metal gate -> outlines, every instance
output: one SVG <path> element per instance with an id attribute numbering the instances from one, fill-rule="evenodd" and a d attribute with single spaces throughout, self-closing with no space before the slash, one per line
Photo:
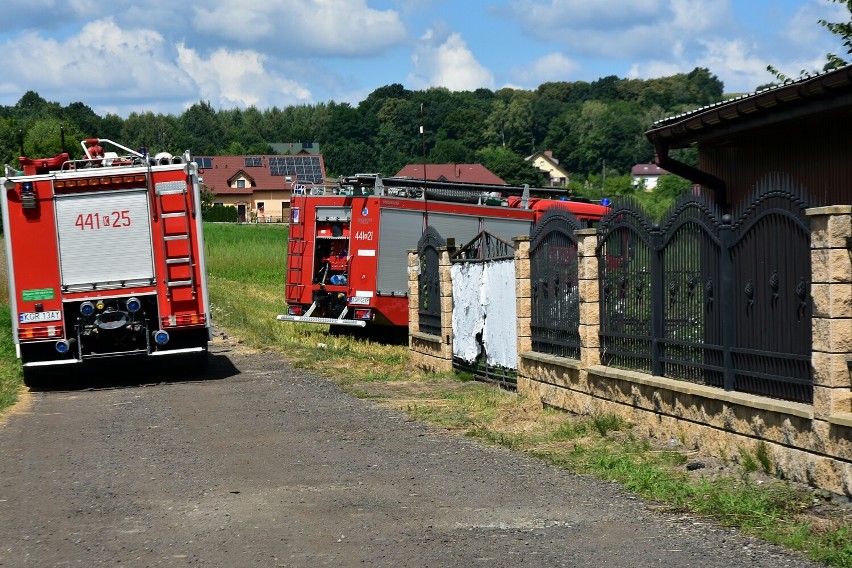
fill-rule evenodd
<path id="1" fill-rule="evenodd" d="M 453 366 L 456 371 L 469 372 L 477 379 L 496 383 L 508 388 L 517 388 L 517 326 L 514 257 L 514 248 L 510 242 L 484 231 L 452 255 L 453 309 Z"/>
<path id="2" fill-rule="evenodd" d="M 531 306 L 531 334 L 533 351 L 578 359 L 580 355 L 579 323 L 580 319 L 577 240 L 574 231 L 580 228 L 579 221 L 567 211 L 552 209 L 543 215 L 532 231 L 530 249 Z"/>
<path id="3" fill-rule="evenodd" d="M 445 242 L 434 228 L 430 225 L 422 235 L 417 246 L 419 266 L 418 283 L 418 320 L 420 332 L 441 336 L 441 317 L 439 255 L 439 247 L 445 246 Z"/>
<path id="4" fill-rule="evenodd" d="M 735 215 L 724 215 L 713 203 L 689 194 L 681 197 L 661 224 L 652 224 L 636 204 L 628 201 L 617 204 L 601 222 L 598 250 L 601 294 L 601 358 L 606 364 L 758 395 L 811 403 L 813 394 L 810 358 L 812 345 L 810 284 L 811 280 L 810 230 L 805 213 L 804 192 L 787 177 L 775 174 L 757 182 L 754 195 Z"/>

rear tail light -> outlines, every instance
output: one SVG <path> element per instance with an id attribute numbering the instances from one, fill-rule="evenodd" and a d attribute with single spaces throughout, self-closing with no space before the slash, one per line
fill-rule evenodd
<path id="1" fill-rule="evenodd" d="M 62 326 L 34 326 L 36 327 L 22 328 L 18 328 L 18 335 L 19 339 L 43 339 L 48 338 L 61 337 L 63 333 Z"/>
<path id="2" fill-rule="evenodd" d="M 364 308 L 358 308 L 353 311 L 353 318 L 360 320 L 371 320 L 371 310 Z"/>
<path id="3" fill-rule="evenodd" d="M 304 311 L 302 306 L 297 305 L 293 305 L 288 307 L 288 314 L 292 316 L 298 316 L 302 315 Z"/>
<path id="4" fill-rule="evenodd" d="M 170 327 L 206 324 L 206 316 L 203 314 L 182 314 L 178 315 L 166 316 L 161 318 L 162 327 Z"/>

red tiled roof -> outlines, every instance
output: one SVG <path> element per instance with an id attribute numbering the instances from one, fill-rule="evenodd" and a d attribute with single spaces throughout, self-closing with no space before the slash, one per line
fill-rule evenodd
<path id="1" fill-rule="evenodd" d="M 426 179 L 436 181 L 475 183 L 498 185 L 506 185 L 505 181 L 480 164 L 425 164 Z M 397 173 L 395 177 L 406 177 L 423 179 L 423 164 L 409 164 Z"/>
<path id="2" fill-rule="evenodd" d="M 637 164 L 632 167 L 631 172 L 633 176 L 656 176 L 668 174 L 669 172 L 661 168 L 656 164 L 650 163 L 645 164 Z"/>
<path id="3" fill-rule="evenodd" d="M 284 176 L 280 175 L 272 176 L 269 165 L 269 158 L 281 157 L 277 155 L 252 155 L 251 158 L 260 158 L 261 166 L 246 166 L 246 156 L 211 156 L 212 167 L 199 169 L 199 175 L 203 183 L 216 194 L 243 195 L 251 195 L 254 191 L 290 189 L 293 183 L 299 181 L 297 175 Z M 248 179 L 252 187 L 240 188 L 230 187 L 230 181 L 243 172 Z M 320 155 L 320 162 L 324 169 L 324 164 Z"/>

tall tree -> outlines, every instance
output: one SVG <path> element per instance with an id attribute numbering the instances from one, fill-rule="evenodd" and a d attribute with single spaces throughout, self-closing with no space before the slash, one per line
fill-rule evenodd
<path id="1" fill-rule="evenodd" d="M 829 22 L 823 19 L 818 20 L 818 23 L 839 37 L 843 40 L 843 45 L 846 49 L 846 55 L 852 54 L 852 0 L 831 0 L 832 2 L 844 5 L 850 15 L 850 21 L 838 22 Z M 824 69 L 829 69 L 848 64 L 847 58 L 830 53 L 827 56 L 827 62 Z"/>
<path id="2" fill-rule="evenodd" d="M 223 133 L 220 125 L 216 118 L 216 113 L 209 101 L 201 101 L 194 104 L 181 115 L 179 122 L 182 128 L 185 145 L 194 155 L 215 154 L 223 145 Z"/>

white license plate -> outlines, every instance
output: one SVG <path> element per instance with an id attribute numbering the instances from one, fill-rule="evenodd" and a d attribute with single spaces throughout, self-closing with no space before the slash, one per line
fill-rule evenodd
<path id="1" fill-rule="evenodd" d="M 40 322 L 61 321 L 61 312 L 57 310 L 50 310 L 52 311 L 32 312 L 19 313 L 19 322 L 24 323 Z"/>
<path id="2" fill-rule="evenodd" d="M 354 296 L 349 299 L 350 305 L 369 305 L 370 299 L 369 297 Z"/>

